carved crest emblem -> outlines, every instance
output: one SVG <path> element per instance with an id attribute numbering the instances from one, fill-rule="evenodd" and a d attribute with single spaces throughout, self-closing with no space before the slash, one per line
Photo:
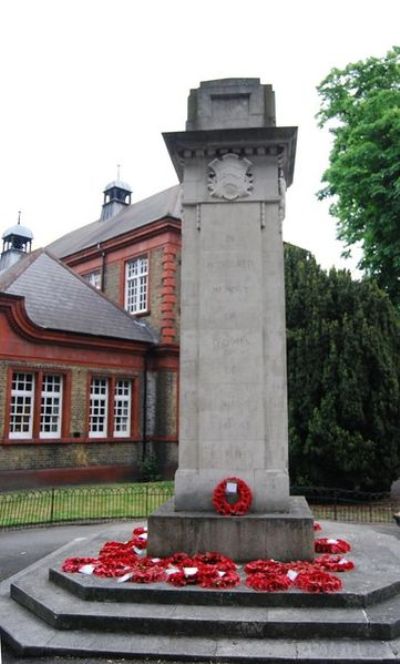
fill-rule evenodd
<path id="1" fill-rule="evenodd" d="M 223 198 L 229 200 L 233 200 L 240 197 L 245 197 L 250 195 L 253 188 L 253 177 L 250 169 L 252 162 L 245 158 L 241 158 L 237 155 L 233 153 L 228 153 L 221 158 L 217 158 L 208 164 L 209 171 L 208 178 L 208 188 L 211 196 L 218 198 Z"/>

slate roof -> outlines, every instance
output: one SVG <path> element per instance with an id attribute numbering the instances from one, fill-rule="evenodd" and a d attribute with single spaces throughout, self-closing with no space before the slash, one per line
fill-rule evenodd
<path id="1" fill-rule="evenodd" d="M 75 230 L 63 236 L 47 246 L 52 254 L 60 258 L 68 256 L 76 252 L 121 235 L 152 222 L 166 217 L 181 218 L 181 189 L 180 184 L 170 188 L 129 206 L 110 219 L 96 221 Z"/>
<path id="2" fill-rule="evenodd" d="M 9 294 L 23 296 L 27 313 L 31 320 L 40 327 L 57 330 L 136 341 L 155 343 L 157 339 L 155 332 L 144 322 L 134 319 L 122 309 L 116 305 L 44 249 L 39 249 L 24 258 L 0 275 L 0 291 Z"/>

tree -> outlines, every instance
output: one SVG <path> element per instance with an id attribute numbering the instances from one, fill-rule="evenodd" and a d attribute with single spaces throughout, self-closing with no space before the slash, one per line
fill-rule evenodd
<path id="1" fill-rule="evenodd" d="M 290 475 L 292 484 L 302 484 L 371 490 L 387 490 L 400 473 L 400 325 L 397 312 L 386 295 L 371 280 L 353 281 L 348 271 L 332 269 L 329 273 L 322 270 L 310 253 L 304 250 L 288 245 L 285 250 L 287 317 L 289 424 Z"/>
<path id="2" fill-rule="evenodd" d="M 400 47 L 395 47 L 380 59 L 374 57 L 349 65 L 343 69 L 333 69 L 317 89 L 322 101 L 320 110 L 317 116 L 320 128 L 329 123 L 334 139 L 330 157 L 330 165 L 323 175 L 322 182 L 327 184 L 318 194 L 320 199 L 335 197 L 329 211 L 337 220 L 337 237 L 345 243 L 349 254 L 352 246 L 361 243 L 362 255 L 359 267 L 375 278 L 396 304 L 400 305 Z"/>

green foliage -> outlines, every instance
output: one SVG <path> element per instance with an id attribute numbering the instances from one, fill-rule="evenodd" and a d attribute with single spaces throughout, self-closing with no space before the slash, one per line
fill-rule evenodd
<path id="1" fill-rule="evenodd" d="M 371 280 L 353 281 L 348 271 L 332 269 L 328 274 L 320 268 L 310 253 L 296 247 L 287 246 L 285 254 L 287 315 L 290 469 L 292 484 L 302 484 L 371 490 L 387 490 L 400 471 L 400 326 L 396 311 L 387 296 Z"/>
<path id="2" fill-rule="evenodd" d="M 144 482 L 158 482 L 163 479 L 160 470 L 160 464 L 156 454 L 152 453 L 148 453 L 145 457 L 139 464 L 140 468 L 141 480 Z"/>
<path id="3" fill-rule="evenodd" d="M 395 303 L 400 304 L 400 47 L 395 47 L 382 59 L 372 58 L 349 65 L 342 70 L 333 69 L 317 89 L 321 99 L 321 109 L 317 115 L 320 128 L 329 123 L 334 140 L 330 156 L 330 164 L 321 181 L 327 184 L 318 194 L 320 199 L 335 197 L 329 211 L 337 220 L 337 236 L 349 248 L 357 243 L 361 244 L 363 255 L 359 266 L 376 279 L 379 285 L 387 291 Z"/>

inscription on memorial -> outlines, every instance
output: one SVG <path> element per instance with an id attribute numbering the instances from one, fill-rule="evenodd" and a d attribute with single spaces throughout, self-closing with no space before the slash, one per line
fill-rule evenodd
<path id="1" fill-rule="evenodd" d="M 207 270 L 213 269 L 214 268 L 219 271 L 235 270 L 239 270 L 250 271 L 255 267 L 255 262 L 253 259 L 245 258 L 239 256 L 235 257 L 226 257 L 226 255 L 220 255 L 213 259 L 209 258 L 205 263 Z"/>
<path id="2" fill-rule="evenodd" d="M 228 285 L 216 284 L 211 287 L 212 294 L 217 295 L 221 294 L 226 295 L 241 295 L 246 296 L 251 290 L 249 286 L 243 284 L 235 285 Z"/>
<path id="3" fill-rule="evenodd" d="M 224 351 L 238 349 L 242 349 L 246 348 L 250 346 L 250 341 L 246 335 L 235 337 L 230 337 L 217 335 L 213 340 L 213 348 L 217 350 L 222 350 Z"/>

